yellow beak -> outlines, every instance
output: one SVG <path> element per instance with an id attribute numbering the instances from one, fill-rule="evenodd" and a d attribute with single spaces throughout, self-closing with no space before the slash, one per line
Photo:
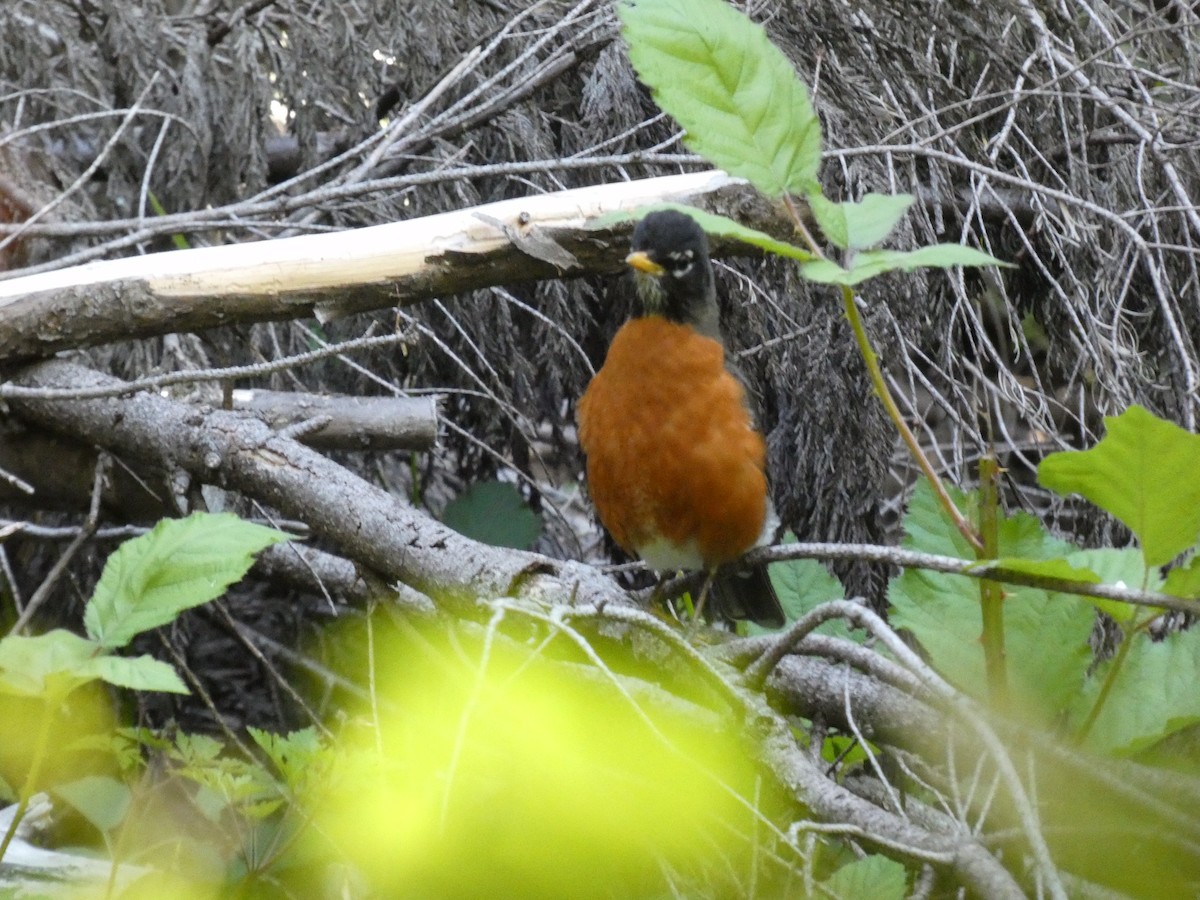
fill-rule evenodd
<path id="1" fill-rule="evenodd" d="M 624 260 L 630 266 L 639 271 L 653 276 L 660 277 L 667 271 L 661 266 L 653 261 L 648 254 L 643 251 L 631 252 Z"/>

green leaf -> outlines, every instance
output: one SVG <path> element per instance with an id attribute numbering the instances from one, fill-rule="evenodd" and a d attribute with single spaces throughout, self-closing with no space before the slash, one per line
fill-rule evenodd
<path id="1" fill-rule="evenodd" d="M 911 251 L 865 250 L 854 255 L 850 268 L 846 269 L 826 259 L 805 264 L 801 268 L 802 273 L 809 281 L 851 286 L 892 271 L 910 272 L 920 268 L 947 268 L 965 266 L 1009 265 L 977 249 L 958 244 L 938 244 Z"/>
<path id="2" fill-rule="evenodd" d="M 292 539 L 287 534 L 242 520 L 231 514 L 196 513 L 183 520 L 162 520 L 151 532 L 124 543 L 110 556 L 83 617 L 87 632 L 105 648 L 122 647 L 139 633 L 172 622 L 181 611 L 218 598 L 228 586 L 241 578 L 253 563 L 253 555 L 270 545 Z"/>
<path id="3" fill-rule="evenodd" d="M 1100 583 L 1137 589 L 1156 590 L 1161 586 L 1161 578 L 1156 571 L 1147 571 L 1142 555 L 1136 548 L 1099 548 L 1078 550 L 1067 556 L 1071 564 L 1083 566 L 1095 572 L 1099 578 Z M 1118 622 L 1129 621 L 1135 614 L 1138 608 L 1132 604 L 1100 598 L 1084 598 Z"/>
<path id="4" fill-rule="evenodd" d="M 1137 537 L 1148 566 L 1162 565 L 1195 544 L 1200 533 L 1200 437 L 1135 405 L 1116 417 L 1105 417 L 1106 436 L 1090 450 L 1053 453 L 1044 459 L 1038 469 L 1040 484 L 1061 494 L 1077 493 L 1121 520 Z"/>
<path id="5" fill-rule="evenodd" d="M 0 640 L 0 693 L 31 697 L 39 696 L 60 701 L 77 687 L 98 677 L 92 669 L 93 658 L 101 650 L 96 643 L 63 629 L 56 629 L 38 636 L 9 635 Z"/>
<path id="6" fill-rule="evenodd" d="M 826 198 L 818 191 L 812 191 L 806 198 L 817 222 L 826 238 L 836 246 L 843 249 L 859 250 L 875 246 L 885 240 L 916 199 L 910 194 L 887 195 L 868 193 L 858 202 L 833 202 Z"/>
<path id="7" fill-rule="evenodd" d="M 1078 694 L 1091 659 L 1088 640 L 1095 617 L 1091 607 L 1079 597 L 1029 587 L 1004 585 L 1004 637 L 1012 693 L 1045 722 L 1052 721 Z M 892 626 L 909 629 L 925 648 L 934 666 L 953 683 L 976 696 L 985 697 L 988 692 L 981 639 L 982 625 L 979 581 L 967 577 L 909 569 L 889 584 Z M 944 515 L 926 481 L 919 482 L 905 518 L 905 548 L 968 559 L 973 555 L 959 531 Z M 1047 534 L 1036 517 L 1020 512 L 1000 520 L 998 530 L 1000 555 L 1006 559 L 1062 560 L 1073 548 Z M 976 516 L 977 495 L 951 491 L 953 498 L 968 517 Z"/>
<path id="8" fill-rule="evenodd" d="M 172 666 L 147 655 L 130 658 L 113 655 L 104 655 L 95 658 L 92 662 L 91 668 L 95 675 L 110 684 L 135 690 L 167 692 L 182 694 L 191 693 Z"/>
<path id="9" fill-rule="evenodd" d="M 631 219 L 639 221 L 651 212 L 669 209 L 683 213 L 693 218 L 702 229 L 711 236 L 739 241 L 759 248 L 771 253 L 806 262 L 817 259 L 812 253 L 799 247 L 776 239 L 764 232 L 749 228 L 730 218 L 693 207 L 675 203 L 658 203 L 631 211 L 618 211 L 598 217 L 590 223 L 589 228 L 606 228 L 617 222 Z"/>
<path id="10" fill-rule="evenodd" d="M 1177 567 L 1168 573 L 1163 587 L 1164 592 L 1175 596 L 1193 599 L 1200 599 L 1200 553 L 1185 564 Z"/>
<path id="11" fill-rule="evenodd" d="M 1087 738 L 1086 744 L 1097 751 L 1122 756 L 1129 756 L 1149 748 L 1173 734 L 1200 723 L 1200 634 L 1194 630 L 1174 632 L 1161 641 L 1152 641 L 1144 634 L 1136 635 L 1105 703 Z M 1077 719 L 1092 708 L 1113 661 L 1109 660 L 1100 666 L 1081 698 L 1076 710 Z"/>
<path id="12" fill-rule="evenodd" d="M 807 559 L 774 563 L 768 567 L 768 572 L 789 624 L 797 620 L 825 601 L 845 598 L 845 590 L 840 581 L 830 574 L 819 561 Z M 864 638 L 862 633 L 851 633 L 844 620 L 838 619 L 823 624 L 819 629 L 820 633 L 856 641 L 861 643 Z M 752 623 L 746 623 L 747 634 L 759 634 L 774 633 L 779 629 L 765 629 Z M 794 543 L 797 539 L 790 531 L 785 538 L 785 543 Z"/>
<path id="13" fill-rule="evenodd" d="M 903 864 L 879 855 L 872 855 L 842 866 L 822 884 L 831 896 L 859 900 L 901 900 L 907 895 L 907 873 Z"/>
<path id="14" fill-rule="evenodd" d="M 443 513 L 443 523 L 460 533 L 475 540 L 495 546 L 522 549 L 528 548 L 541 532 L 541 519 L 529 509 L 517 489 L 512 484 L 497 481 L 475 483 L 447 505 Z"/>
<path id="15" fill-rule="evenodd" d="M 116 779 L 105 776 L 86 776 L 76 780 L 55 786 L 52 791 L 76 810 L 101 833 L 109 833 L 124 821 L 132 801 L 132 793 L 129 787 Z"/>
<path id="16" fill-rule="evenodd" d="M 788 193 L 804 194 L 815 184 L 821 160 L 821 129 L 804 84 L 798 79 L 790 62 L 768 37 L 763 29 L 722 0 L 627 0 L 618 7 L 631 61 L 640 79 L 650 88 L 656 102 L 686 130 L 685 144 L 731 174 L 746 178 L 760 191 L 773 198 Z"/>

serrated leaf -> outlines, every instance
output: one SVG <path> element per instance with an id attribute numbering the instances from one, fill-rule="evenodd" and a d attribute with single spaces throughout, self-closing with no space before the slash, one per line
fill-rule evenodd
<path id="1" fill-rule="evenodd" d="M 873 855 L 844 865 L 831 875 L 822 885 L 833 897 L 860 900 L 902 900 L 907 894 L 907 873 L 903 864 L 879 855 Z"/>
<path id="2" fill-rule="evenodd" d="M 1200 532 L 1200 435 L 1194 435 L 1135 404 L 1118 416 L 1105 418 L 1106 436 L 1089 450 L 1059 452 L 1047 456 L 1038 467 L 1038 478 L 1042 485 L 1061 494 L 1077 493 L 1121 520 L 1137 537 L 1148 566 L 1163 565 L 1196 543 Z"/>
<path id="3" fill-rule="evenodd" d="M 865 250 L 855 254 L 848 270 L 827 259 L 801 265 L 802 274 L 810 281 L 851 286 L 892 271 L 910 272 L 922 268 L 946 268 L 969 266 L 1009 265 L 975 248 L 953 244 L 938 244 L 911 251 Z"/>
<path id="4" fill-rule="evenodd" d="M 1185 564 L 1172 569 L 1167 575 L 1163 588 L 1164 592 L 1175 596 L 1193 599 L 1200 599 L 1200 553 Z"/>
<path id="5" fill-rule="evenodd" d="M 821 152 L 820 126 L 805 87 L 782 52 L 768 38 L 764 30 L 722 0 L 657 0 L 642 2 L 625 1 L 618 8 L 631 61 L 641 81 L 650 88 L 656 102 L 686 130 L 685 144 L 731 174 L 745 178 L 771 198 L 788 193 L 804 194 L 816 182 Z"/>
<path id="6" fill-rule="evenodd" d="M 1098 751 L 1121 756 L 1129 756 L 1146 749 L 1173 734 L 1200 722 L 1200 634 L 1193 630 L 1173 632 L 1161 641 L 1152 641 L 1144 634 L 1136 635 L 1102 709 L 1087 737 L 1086 745 Z M 1091 680 L 1076 709 L 1077 719 L 1092 708 L 1113 661 L 1109 660 L 1102 664 Z"/>
<path id="7" fill-rule="evenodd" d="M 512 484 L 496 481 L 475 483 L 447 505 L 443 513 L 443 523 L 467 537 L 494 546 L 521 549 L 527 549 L 541 532 L 541 519 L 530 510 L 518 490 Z"/>
<path id="8" fill-rule="evenodd" d="M 113 778 L 105 776 L 86 776 L 76 780 L 55 786 L 53 792 L 77 811 L 101 833 L 110 832 L 124 821 L 132 801 L 132 793 L 128 786 Z"/>
<path id="9" fill-rule="evenodd" d="M 95 656 L 100 650 L 96 643 L 63 629 L 56 629 L 38 636 L 9 635 L 0 640 L 0 693 L 32 697 L 41 696 L 51 700 L 61 700 L 77 687 L 97 678 L 91 667 Z"/>
<path id="10" fill-rule="evenodd" d="M 658 203 L 631 211 L 618 211 L 598 217 L 589 224 L 590 228 L 603 228 L 624 220 L 640 220 L 652 212 L 670 209 L 691 216 L 708 235 L 739 241 L 759 248 L 771 253 L 805 262 L 817 259 L 812 253 L 799 247 L 776 239 L 764 232 L 749 228 L 730 218 L 693 207 L 675 203 Z"/>
<path id="11" fill-rule="evenodd" d="M 1095 618 L 1091 606 L 1078 597 L 1022 586 L 1004 585 L 1004 639 L 1012 692 L 1032 712 L 1040 714 L 1043 721 L 1051 721 L 1078 694 L 1092 656 L 1087 642 Z M 889 584 L 892 626 L 909 629 L 923 645 L 935 667 L 957 686 L 981 698 L 988 692 L 981 637 L 982 619 L 978 581 L 967 577 L 910 569 Z M 958 529 L 945 517 L 926 481 L 919 482 L 905 517 L 905 548 L 968 559 L 973 555 Z M 1004 558 L 1055 560 L 1065 558 L 1073 548 L 1047 534 L 1036 517 L 1020 512 L 1001 519 L 998 525 L 999 551 Z M 972 516 L 978 497 L 951 490 L 952 497 L 967 516 Z"/>
<path id="12" fill-rule="evenodd" d="M 151 532 L 122 544 L 108 560 L 84 615 L 85 630 L 105 648 L 121 648 L 139 633 L 169 623 L 183 610 L 206 603 L 220 596 L 229 585 L 239 580 L 252 565 L 254 554 L 271 545 L 292 539 L 287 534 L 242 520 L 231 514 L 195 513 L 183 520 L 163 519 Z"/>
<path id="13" fill-rule="evenodd" d="M 797 620 L 825 601 L 845 598 L 845 589 L 838 579 L 831 575 L 819 561 L 807 559 L 774 563 L 768 567 L 768 573 L 789 624 Z M 856 634 L 851 632 L 844 620 L 838 619 L 824 624 L 819 629 L 820 633 L 856 641 L 860 643 L 865 639 L 861 632 Z M 779 629 L 765 629 L 753 623 L 746 623 L 747 635 L 774 633 Z M 784 543 L 794 543 L 796 539 L 789 531 Z"/>
<path id="14" fill-rule="evenodd" d="M 858 202 L 834 202 L 824 197 L 819 191 L 808 193 L 806 198 L 817 222 L 826 238 L 836 246 L 843 249 L 859 250 L 874 247 L 886 239 L 916 199 L 910 194 L 887 195 L 868 193 Z"/>
<path id="15" fill-rule="evenodd" d="M 146 655 L 135 657 L 124 657 L 113 655 L 98 656 L 92 661 L 91 669 L 97 677 L 113 685 L 134 690 L 189 694 L 189 690 L 171 665 Z"/>

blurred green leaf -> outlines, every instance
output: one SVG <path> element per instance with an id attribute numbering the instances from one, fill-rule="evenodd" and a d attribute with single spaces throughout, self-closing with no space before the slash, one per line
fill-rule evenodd
<path id="1" fill-rule="evenodd" d="M 804 194 L 815 187 L 821 159 L 821 129 L 804 84 L 798 79 L 790 62 L 768 38 L 764 30 L 723 0 L 655 0 L 651 2 L 626 2 L 618 6 L 631 61 L 640 79 L 650 88 L 656 102 L 686 130 L 685 144 L 731 174 L 745 178 L 771 198 L 788 193 Z"/>
<path id="2" fill-rule="evenodd" d="M 50 700 L 61 700 L 77 687 L 98 677 L 91 665 L 100 649 L 96 643 L 63 629 L 56 629 L 37 636 L 9 635 L 0 640 L 0 693 L 32 697 L 43 696 Z"/>
<path id="3" fill-rule="evenodd" d="M 149 533 L 124 543 L 110 556 L 85 612 L 84 621 L 87 632 L 105 648 L 122 647 L 139 633 L 169 623 L 183 610 L 211 601 L 221 595 L 229 585 L 239 580 L 252 565 L 254 554 L 271 545 L 292 539 L 287 534 L 242 520 L 231 514 L 195 513 L 184 519 L 164 519 Z"/>
<path id="4" fill-rule="evenodd" d="M 1163 565 L 1196 543 L 1200 532 L 1200 435 L 1194 435 L 1135 404 L 1118 416 L 1105 418 L 1106 436 L 1089 450 L 1058 452 L 1045 457 L 1038 469 L 1040 484 L 1061 494 L 1077 493 L 1121 520 L 1138 538 L 1147 566 Z"/>
<path id="5" fill-rule="evenodd" d="M 1184 564 L 1173 569 L 1168 573 L 1163 586 L 1163 591 L 1174 596 L 1200 600 L 1200 554 L 1196 554 Z"/>
<path id="6" fill-rule="evenodd" d="M 514 485 L 496 480 L 474 484 L 447 505 L 443 513 L 443 523 L 465 536 L 493 546 L 527 549 L 540 534 L 541 526 L 540 518 L 530 510 Z"/>
<path id="7" fill-rule="evenodd" d="M 907 894 L 907 872 L 903 864 L 879 855 L 872 855 L 842 866 L 821 885 L 834 897 L 857 900 L 902 900 Z"/>
<path id="8" fill-rule="evenodd" d="M 116 779 L 106 776 L 87 776 L 55 786 L 52 791 L 76 810 L 101 833 L 109 833 L 124 821 L 132 802 L 132 793 L 129 787 Z"/>

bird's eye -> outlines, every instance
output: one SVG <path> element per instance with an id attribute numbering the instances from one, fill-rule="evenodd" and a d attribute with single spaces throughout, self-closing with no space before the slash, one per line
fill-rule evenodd
<path id="1" fill-rule="evenodd" d="M 694 256 L 694 252 L 691 248 L 680 251 L 673 251 L 668 253 L 667 256 L 671 263 L 668 267 L 671 275 L 676 278 L 681 278 L 688 274 L 693 266 Z"/>

